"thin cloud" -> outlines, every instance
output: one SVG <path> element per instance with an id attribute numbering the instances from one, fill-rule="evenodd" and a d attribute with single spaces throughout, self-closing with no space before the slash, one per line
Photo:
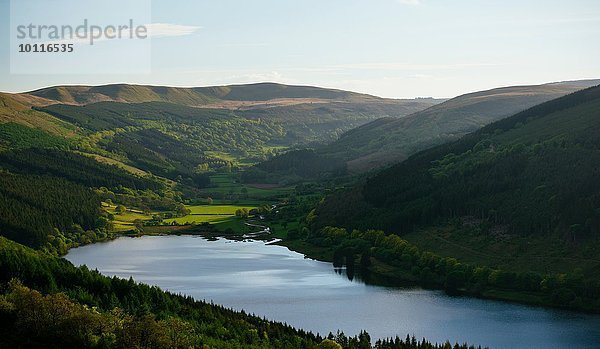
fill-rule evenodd
<path id="1" fill-rule="evenodd" d="M 152 23 L 144 25 L 148 28 L 148 36 L 153 38 L 177 37 L 190 35 L 203 28 L 198 26 L 192 26 L 175 24 L 163 23 Z"/>
<path id="2" fill-rule="evenodd" d="M 399 3 L 405 5 L 419 5 L 421 4 L 421 0 L 395 0 Z"/>
<path id="3" fill-rule="evenodd" d="M 178 37 L 190 35 L 203 28 L 198 26 L 192 26 L 164 23 L 153 23 L 144 25 L 147 29 L 147 38 L 157 38 Z M 83 38 L 75 37 L 40 41 L 37 41 L 42 44 L 74 44 L 78 45 L 85 44 L 90 44 L 90 40 L 89 36 Z M 105 42 L 117 41 L 121 39 L 111 38 L 106 38 L 104 30 L 101 37 L 92 39 L 94 44 Z M 115 31 L 110 31 L 110 35 L 115 35 Z M 126 39 L 128 34 L 125 34 Z"/>

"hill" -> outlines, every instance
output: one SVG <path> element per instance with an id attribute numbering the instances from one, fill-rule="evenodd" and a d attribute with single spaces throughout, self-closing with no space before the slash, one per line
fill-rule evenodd
<path id="1" fill-rule="evenodd" d="M 3 180 L 0 197 L 5 218 L 0 220 L 0 233 L 25 244 L 63 254 L 68 247 L 109 238 L 112 230 L 110 212 L 100 209 L 100 202 L 105 201 L 146 212 L 157 210 L 174 217 L 184 213 L 183 200 L 205 198 L 208 194 L 199 191 L 210 185 L 209 175 L 219 172 L 228 173 L 234 168 L 262 160 L 288 147 L 336 138 L 339 133 L 382 115 L 402 116 L 436 101 L 395 101 L 344 91 L 272 84 L 182 89 L 178 88 L 130 85 L 84 86 L 59 86 L 21 94 L 0 93 L 0 169 Z M 36 192 L 46 193 L 36 203 Z M 233 107 L 236 103 L 245 107 Z"/>
<path id="2" fill-rule="evenodd" d="M 373 96 L 345 91 L 306 86 L 293 86 L 271 83 L 190 88 L 123 84 L 116 84 L 97 86 L 57 86 L 40 89 L 20 94 L 24 96 L 32 96 L 44 99 L 49 103 L 72 104 L 82 105 L 106 101 L 129 103 L 156 102 L 165 102 L 193 106 L 199 106 L 217 102 L 222 100 L 229 101 L 242 101 L 246 102 L 257 101 L 265 101 L 281 99 L 310 99 L 358 101 L 365 100 L 382 100 Z M 43 101 L 38 99 L 38 103 Z"/>
<path id="3" fill-rule="evenodd" d="M 403 160 L 415 153 L 433 146 L 457 139 L 486 125 L 547 101 L 557 98 L 584 88 L 600 84 L 599 80 L 564 82 L 540 85 L 507 87 L 472 93 L 460 96 L 403 118 L 384 118 L 369 123 L 345 133 L 336 141 L 320 149 L 321 154 L 347 160 L 349 171 L 362 172 Z"/>
<path id="4" fill-rule="evenodd" d="M 593 87 L 542 104 L 487 126 L 454 142 L 421 152 L 401 163 L 381 172 L 354 189 L 343 191 L 328 197 L 316 211 L 315 226 L 320 227 L 330 225 L 354 229 L 380 229 L 400 235 L 424 249 L 478 264 L 497 266 L 509 270 L 534 270 L 540 272 L 577 272 L 591 278 L 600 279 L 600 262 L 597 258 L 600 245 L 600 137 L 600 87 Z"/>
<path id="5" fill-rule="evenodd" d="M 12 124 L 4 128 L 0 146 L 6 149 L 31 145 L 68 144 L 73 148 L 117 161 L 173 179 L 180 175 L 189 176 L 198 165 L 211 170 L 264 160 L 272 155 L 291 147 L 321 144 L 335 140 L 344 132 L 380 117 L 402 117 L 440 102 L 433 99 L 393 100 L 345 91 L 312 87 L 265 83 L 261 84 L 188 88 L 118 84 L 98 86 L 56 86 L 18 94 L 0 93 L 0 124 Z M 39 130 L 30 131 L 20 126 Z M 31 135 L 24 139 L 22 133 Z M 166 145 L 156 144 L 159 140 Z"/>

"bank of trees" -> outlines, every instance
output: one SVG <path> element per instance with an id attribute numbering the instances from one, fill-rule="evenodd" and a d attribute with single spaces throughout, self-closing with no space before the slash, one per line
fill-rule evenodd
<path id="1" fill-rule="evenodd" d="M 97 235 L 101 235 L 108 222 L 106 218 L 102 217 L 100 209 L 100 198 L 90 189 L 59 178 L 5 173 L 0 173 L 0 234 L 20 243 L 35 247 L 41 247 L 54 238 L 59 238 L 57 231 L 70 242 L 75 242 L 86 236 L 93 239 Z"/>
<path id="2" fill-rule="evenodd" d="M 600 311 L 600 282 L 586 279 L 576 273 L 568 274 L 541 274 L 533 272 L 514 272 L 462 263 L 451 257 L 442 257 L 430 252 L 423 251 L 394 234 L 387 235 L 381 231 L 373 230 L 348 232 L 345 228 L 325 227 L 309 235 L 307 239 L 310 243 L 333 250 L 334 263 L 338 266 L 346 264 L 353 273 L 356 266 L 367 272 L 378 271 L 377 266 L 383 263 L 392 267 L 392 271 L 386 272 L 384 276 L 397 281 L 412 283 L 434 288 L 442 288 L 451 293 L 463 293 L 484 296 L 491 290 L 516 291 L 533 297 L 538 304 L 592 311 Z"/>
<path id="3" fill-rule="evenodd" d="M 174 335 L 185 336 L 184 347 L 201 347 L 264 348 L 314 348 L 321 339 L 315 335 L 295 330 L 288 326 L 185 297 L 166 293 L 157 288 L 136 283 L 132 280 L 105 277 L 84 267 L 76 268 L 65 260 L 41 254 L 0 237 L 0 284 L 5 285 L 16 278 L 29 290 L 14 284 L 0 301 L 3 325 L 0 331 L 4 332 L 0 339 L 1 346 L 12 344 L 17 346 L 36 341 L 62 348 L 69 347 L 98 347 L 119 348 L 144 347 L 169 348 Z M 35 314 L 39 317 L 32 320 L 28 314 Z M 118 343 L 130 343 L 125 346 Z M 56 293 L 63 293 L 67 298 Z M 41 296 L 50 294 L 55 296 Z"/>
<path id="4" fill-rule="evenodd" d="M 321 155 L 310 149 L 292 151 L 272 158 L 258 164 L 242 173 L 242 180 L 247 183 L 262 183 L 266 182 L 275 183 L 289 183 L 307 179 L 311 180 L 344 175 L 347 173 L 345 161 L 339 159 Z"/>
<path id="5" fill-rule="evenodd" d="M 119 167 L 103 164 L 90 157 L 63 150 L 34 148 L 23 150 L 16 150 L 0 153 L 0 167 L 12 172 L 33 175 L 47 175 L 63 178 L 75 183 L 90 187 L 106 187 L 111 188 L 126 187 L 136 190 L 158 190 L 163 188 L 164 184 L 154 179 L 140 177 L 127 172 Z"/>

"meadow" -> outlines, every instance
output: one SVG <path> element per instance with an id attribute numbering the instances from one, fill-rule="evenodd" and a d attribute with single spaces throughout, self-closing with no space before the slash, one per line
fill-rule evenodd
<path id="1" fill-rule="evenodd" d="M 186 206 L 186 208 L 190 210 L 190 214 L 185 216 L 165 220 L 164 223 L 171 224 L 174 222 L 178 224 L 200 224 L 204 223 L 217 224 L 235 220 L 241 220 L 235 216 L 235 212 L 240 209 L 244 209 L 251 210 L 257 207 L 256 206 L 246 205 L 197 205 L 193 206 Z"/>
<path id="2" fill-rule="evenodd" d="M 119 213 L 117 211 L 117 205 L 108 204 L 103 202 L 102 206 L 105 211 L 114 216 L 113 223 L 113 232 L 122 232 L 129 231 L 135 229 L 135 222 L 138 221 L 142 221 L 142 222 L 151 220 L 153 213 L 146 214 L 142 211 L 129 208 L 127 208 L 125 212 Z"/>

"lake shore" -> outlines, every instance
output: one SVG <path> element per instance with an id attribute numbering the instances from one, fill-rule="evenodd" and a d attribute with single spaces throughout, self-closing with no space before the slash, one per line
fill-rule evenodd
<path id="1" fill-rule="evenodd" d="M 448 292 L 442 287 L 425 286 L 403 269 L 383 263 L 374 259 L 374 263 L 368 269 L 368 278 L 363 278 L 357 266 L 358 275 L 367 283 L 374 286 L 393 287 L 399 287 L 416 286 L 428 289 L 445 291 L 450 295 L 471 297 L 481 299 L 493 300 L 551 309 L 559 309 L 583 313 L 596 314 L 600 312 L 591 309 L 561 306 L 545 301 L 543 294 L 530 292 L 528 293 L 511 290 L 495 289 L 488 289 L 477 292 L 471 292 L 466 289 L 458 289 Z M 210 239 L 224 238 L 234 240 L 252 239 L 257 240 L 267 240 L 280 239 L 272 244 L 286 247 L 291 251 L 299 253 L 310 259 L 323 262 L 333 263 L 333 249 L 317 246 L 302 240 L 290 240 L 271 234 L 265 234 L 253 236 L 246 236 L 233 232 L 226 232 L 213 229 L 206 231 L 205 227 L 191 226 L 168 226 L 146 227 L 151 229 L 133 234 L 129 233 L 121 233 L 116 235 L 129 237 L 183 235 L 200 236 Z"/>

